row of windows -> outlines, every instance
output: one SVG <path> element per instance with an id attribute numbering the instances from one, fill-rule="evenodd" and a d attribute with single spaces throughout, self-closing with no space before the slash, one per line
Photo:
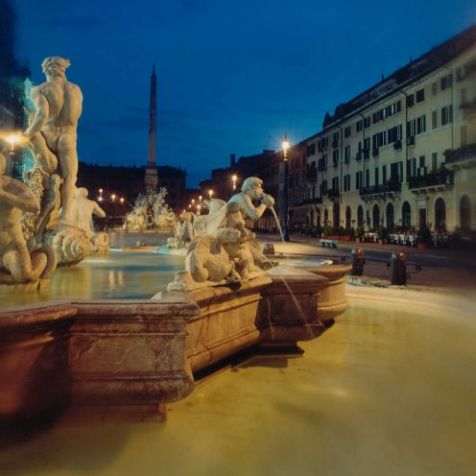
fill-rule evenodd
<path id="1" fill-rule="evenodd" d="M 390 117 L 395 114 L 401 112 L 401 101 L 399 100 L 373 113 L 372 117 L 373 121 L 374 124 L 388 117 Z"/>

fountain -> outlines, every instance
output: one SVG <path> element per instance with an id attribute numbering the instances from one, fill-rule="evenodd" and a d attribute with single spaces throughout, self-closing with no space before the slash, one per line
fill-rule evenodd
<path id="1" fill-rule="evenodd" d="M 174 238 L 168 242 L 169 249 L 186 249 L 185 264 L 167 288 L 149 299 L 139 293 L 112 300 L 72 297 L 65 292 L 61 302 L 46 301 L 0 313 L 0 418 L 33 417 L 70 403 L 75 411 L 93 413 L 131 414 L 135 417 L 157 416 L 158 405 L 183 398 L 194 389 L 194 374 L 244 349 L 253 348 L 271 348 L 275 351 L 296 349 L 297 342 L 312 339 L 322 333 L 347 306 L 343 284 L 346 267 L 332 265 L 299 269 L 269 261 L 253 232 L 246 227 L 245 219 L 259 219 L 266 209 L 274 209 L 274 198 L 263 192 L 263 180 L 249 176 L 243 183 L 242 189 L 227 202 L 213 200 L 208 204 L 209 214 L 195 218 L 183 213 L 176 224 Z M 45 126 L 37 112 L 25 133 L 31 141 L 37 165 L 28 175 L 27 185 L 6 177 L 2 179 L 1 215 L 15 219 L 0 222 L 1 231 L 26 253 L 6 247 L 1 250 L 4 268 L 19 282 L 40 282 L 52 274 L 56 259 L 63 264 L 76 264 L 92 251 L 94 235 L 90 226 L 91 213 L 104 213 L 63 170 L 74 169 L 76 155 L 49 147 L 57 130 L 53 117 Z M 161 189 L 159 193 L 140 196 L 126 221 L 126 229 L 133 231 L 148 229 L 171 229 L 175 218 L 165 203 L 166 189 Z M 70 62 L 54 56 L 43 63 L 48 82 L 33 90 L 35 98 L 54 82 L 69 91 L 72 102 L 65 108 L 77 121 L 81 108 L 80 88 L 65 81 L 64 70 Z M 115 288 L 128 279 L 122 274 L 111 273 L 110 287 Z M 67 128 L 65 139 L 75 146 L 76 132 Z M 158 270 L 167 258 L 153 255 L 145 261 L 157 260 Z M 129 256 L 128 270 L 136 258 Z M 22 215 L 26 238 L 21 234 Z M 61 165 L 62 177 L 57 173 L 58 161 Z M 145 288 L 147 278 L 143 273 L 141 279 Z M 94 262 L 107 259 L 99 255 Z M 170 269 L 179 269 L 175 261 Z"/>
<path id="2" fill-rule="evenodd" d="M 175 215 L 168 205 L 165 200 L 167 193 L 166 187 L 161 187 L 159 192 L 148 191 L 138 196 L 131 212 L 126 215 L 123 227 L 125 231 L 130 232 L 156 231 L 161 232 L 168 232 L 174 229 L 176 219 Z"/>

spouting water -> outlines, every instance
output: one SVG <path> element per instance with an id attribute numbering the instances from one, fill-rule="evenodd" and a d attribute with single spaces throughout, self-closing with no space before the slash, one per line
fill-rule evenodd
<path id="1" fill-rule="evenodd" d="M 285 242 L 284 236 L 280 223 L 279 219 L 275 210 L 274 207 L 269 208 L 274 216 L 278 229 L 282 239 L 282 242 Z"/>

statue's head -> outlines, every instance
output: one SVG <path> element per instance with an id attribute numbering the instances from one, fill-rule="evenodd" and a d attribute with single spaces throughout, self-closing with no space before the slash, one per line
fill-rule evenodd
<path id="1" fill-rule="evenodd" d="M 262 198 L 263 192 L 263 180 L 257 177 L 247 177 L 243 182 L 241 189 L 242 192 L 248 194 L 251 198 L 258 199 Z"/>
<path id="2" fill-rule="evenodd" d="M 78 196 L 86 198 L 87 196 L 88 198 L 88 189 L 84 187 L 80 187 L 79 189 L 78 187 L 77 194 Z"/>
<path id="3" fill-rule="evenodd" d="M 48 77 L 54 77 L 56 76 L 65 77 L 65 70 L 71 65 L 70 60 L 57 56 L 48 57 L 43 60 L 42 65 L 42 70 L 44 74 Z"/>

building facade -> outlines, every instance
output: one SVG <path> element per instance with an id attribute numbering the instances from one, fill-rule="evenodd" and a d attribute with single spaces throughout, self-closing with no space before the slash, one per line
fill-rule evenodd
<path id="1" fill-rule="evenodd" d="M 307 196 L 295 210 L 306 208 L 310 226 L 317 229 L 325 227 L 344 230 L 420 230 L 428 228 L 435 232 L 453 232 L 459 230 L 476 231 L 476 27 L 472 27 L 402 68 L 350 101 L 337 107 L 333 116 L 326 115 L 322 131 L 304 141 L 307 158 Z"/>

